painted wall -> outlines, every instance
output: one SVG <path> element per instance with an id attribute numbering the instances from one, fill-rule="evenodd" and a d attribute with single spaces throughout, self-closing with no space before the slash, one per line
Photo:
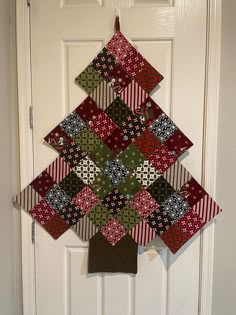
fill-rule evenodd
<path id="1" fill-rule="evenodd" d="M 19 159 L 18 155 L 17 124 L 16 76 L 15 51 L 15 36 L 14 1 L 10 0 L 0 0 L 0 83 L 0 153 L 1 151 L 0 160 L 0 315 L 17 315 L 21 314 L 21 290 L 19 274 L 20 268 L 19 241 L 20 237 L 19 224 L 19 211 L 14 209 L 11 202 L 13 195 L 18 187 L 19 179 L 17 163 Z"/>
<path id="2" fill-rule="evenodd" d="M 236 261 L 235 240 L 236 204 L 235 206 L 236 186 L 236 166 L 235 168 L 236 156 L 236 100 L 235 92 L 236 86 L 236 38 L 235 34 L 236 26 L 236 0 L 226 0 L 221 2 L 223 7 L 222 18 L 222 35 L 221 68 L 220 97 L 218 140 L 217 182 L 216 191 L 216 198 L 225 210 L 219 218 L 215 227 L 215 243 L 214 266 L 214 275 L 212 309 L 212 315 L 232 315 L 236 314 Z"/>

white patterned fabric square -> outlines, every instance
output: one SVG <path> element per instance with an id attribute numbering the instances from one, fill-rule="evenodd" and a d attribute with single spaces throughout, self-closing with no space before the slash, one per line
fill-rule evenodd
<path id="1" fill-rule="evenodd" d="M 141 165 L 136 168 L 132 175 L 136 177 L 138 181 L 142 184 L 142 186 L 146 188 L 152 184 L 160 175 L 157 171 L 148 160 L 145 160 Z"/>
<path id="2" fill-rule="evenodd" d="M 77 176 L 81 178 L 85 184 L 90 185 L 94 182 L 96 176 L 102 172 L 100 170 L 89 157 L 85 157 L 84 159 L 80 160 L 79 165 L 74 168 L 73 169 Z"/>

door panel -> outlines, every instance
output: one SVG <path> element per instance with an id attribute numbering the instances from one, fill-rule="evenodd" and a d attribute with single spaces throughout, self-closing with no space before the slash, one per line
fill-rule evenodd
<path id="1" fill-rule="evenodd" d="M 111 1 L 93 0 L 87 1 L 75 0 L 32 1 L 31 10 L 32 97 L 34 112 L 34 174 L 39 174 L 58 155 L 43 143 L 44 136 L 52 129 L 69 113 L 82 102 L 86 95 L 74 82 L 74 78 L 87 66 L 113 34 L 113 29 L 116 7 L 120 8 L 121 29 L 124 34 L 154 67 L 163 74 L 165 79 L 161 82 L 160 87 L 151 97 L 163 108 L 194 143 L 189 156 L 184 159 L 183 163 L 194 176 L 199 180 L 201 176 L 202 147 L 203 131 L 206 27 L 206 1 L 175 0 L 147 1 L 135 0 Z M 198 236 L 189 242 L 175 255 L 170 254 L 160 239 L 155 240 L 147 249 L 139 248 L 137 276 L 118 274 L 87 275 L 87 243 L 82 242 L 71 229 L 55 242 L 41 227 L 36 226 L 35 260 L 36 264 L 36 298 L 38 315 L 47 315 L 51 314 L 64 315 L 86 314 L 91 315 L 141 315 L 145 314 L 198 315 L 199 272 L 200 258 L 199 254 L 200 244 Z"/>

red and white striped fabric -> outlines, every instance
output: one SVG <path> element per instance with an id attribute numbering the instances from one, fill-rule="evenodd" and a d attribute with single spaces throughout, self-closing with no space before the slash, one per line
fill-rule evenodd
<path id="1" fill-rule="evenodd" d="M 64 177 L 66 177 L 71 171 L 70 167 L 69 166 L 64 160 L 64 159 L 59 156 L 59 157 L 54 160 L 47 168 L 46 170 L 48 174 L 52 177 L 55 182 L 58 183 L 62 181 Z"/>
<path id="2" fill-rule="evenodd" d="M 96 102 L 97 106 L 103 110 L 104 110 L 114 101 L 117 96 L 115 92 L 108 83 L 104 80 L 103 80 L 97 88 L 93 90 L 93 91 L 90 95 L 91 98 Z"/>
<path id="3" fill-rule="evenodd" d="M 193 206 L 193 210 L 202 220 L 205 223 L 209 222 L 212 219 L 223 210 L 216 204 L 216 203 L 209 195 L 205 195 L 197 204 Z"/>
<path id="4" fill-rule="evenodd" d="M 154 230 L 150 228 L 148 224 L 143 220 L 131 230 L 128 232 L 138 245 L 142 246 L 146 246 L 149 242 L 155 238 L 156 238 L 156 234 Z"/>
<path id="5" fill-rule="evenodd" d="M 138 107 L 139 108 L 141 104 L 145 101 L 148 96 L 148 95 L 134 80 L 121 92 L 120 97 L 128 106 L 134 113 Z"/>
<path id="6" fill-rule="evenodd" d="M 190 180 L 192 176 L 191 175 L 183 165 L 177 160 L 171 167 L 164 172 L 163 176 L 168 182 L 175 190 L 179 190 L 184 184 Z"/>

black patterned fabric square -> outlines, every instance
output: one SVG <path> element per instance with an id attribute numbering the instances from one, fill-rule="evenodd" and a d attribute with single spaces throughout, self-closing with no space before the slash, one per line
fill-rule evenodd
<path id="1" fill-rule="evenodd" d="M 128 202 L 126 198 L 116 189 L 114 189 L 106 196 L 105 196 L 102 202 L 108 209 L 109 211 L 112 215 L 116 215 L 120 210 L 128 204 Z"/>
<path id="2" fill-rule="evenodd" d="M 121 128 L 122 128 L 122 124 L 124 120 L 125 120 L 127 116 L 134 117 L 135 117 L 132 112 L 130 108 L 118 97 L 106 108 L 105 112 L 116 124 L 118 126 Z"/>
<path id="3" fill-rule="evenodd" d="M 180 195 L 180 194 L 176 192 L 169 196 L 164 203 L 162 203 L 160 207 L 160 211 L 167 212 L 171 219 L 175 221 L 179 220 L 190 208 L 189 205 L 182 195 Z"/>
<path id="4" fill-rule="evenodd" d="M 138 116 L 134 117 L 130 116 L 127 116 L 123 122 L 121 128 L 124 133 L 125 137 L 126 136 L 133 142 L 135 141 L 137 137 L 141 136 L 141 134 L 145 131 L 145 127 L 143 123 Z"/>
<path id="5" fill-rule="evenodd" d="M 171 185 L 167 182 L 163 176 L 160 176 L 157 180 L 152 183 L 147 189 L 147 190 L 154 198 L 159 204 L 163 203 L 169 196 L 175 192 L 175 191 Z"/>
<path id="6" fill-rule="evenodd" d="M 74 112 L 73 112 L 70 114 L 60 123 L 60 127 L 72 138 L 73 138 L 81 132 L 86 126 L 85 122 Z"/>
<path id="7" fill-rule="evenodd" d="M 150 127 L 153 133 L 157 136 L 161 143 L 164 143 L 177 129 L 176 125 L 173 122 L 165 113 L 162 113 L 155 121 Z"/>
<path id="8" fill-rule="evenodd" d="M 106 48 L 103 48 L 103 49 L 95 58 L 92 62 L 92 65 L 95 70 L 102 76 L 109 79 L 109 77 L 116 64 L 115 65 L 115 60 L 114 56 L 110 53 L 108 51 Z"/>
<path id="9" fill-rule="evenodd" d="M 59 211 L 59 214 L 64 221 L 70 226 L 74 225 L 85 215 L 81 213 L 81 209 L 79 207 L 72 203 L 69 203 L 68 205 L 63 208 L 63 209 Z"/>
<path id="10" fill-rule="evenodd" d="M 145 220 L 152 229 L 159 235 L 160 235 L 163 233 L 173 224 L 174 220 L 173 221 L 166 211 L 160 211 L 159 207 L 158 209 L 154 210 L 150 215 L 145 218 Z"/>
<path id="11" fill-rule="evenodd" d="M 128 170 L 121 162 L 117 160 L 112 160 L 114 161 L 107 162 L 107 165 L 105 169 L 104 168 L 104 173 L 111 181 L 114 186 L 116 186 L 125 178 L 129 175 L 129 171 Z"/>
<path id="12" fill-rule="evenodd" d="M 61 152 L 60 156 L 64 158 L 65 162 L 67 162 L 71 168 L 72 168 L 78 165 L 80 160 L 86 155 L 86 154 L 81 151 L 79 146 L 73 142 L 70 144 L 65 146 Z"/>
<path id="13" fill-rule="evenodd" d="M 63 209 L 66 205 L 70 203 L 71 199 L 69 195 L 58 185 L 56 185 L 51 189 L 50 189 L 46 196 L 44 198 L 55 210 L 59 211 Z"/>
<path id="14" fill-rule="evenodd" d="M 82 189 L 85 185 L 83 181 L 78 177 L 74 171 L 71 171 L 59 184 L 59 185 L 72 199 L 79 191 L 83 190 Z"/>

